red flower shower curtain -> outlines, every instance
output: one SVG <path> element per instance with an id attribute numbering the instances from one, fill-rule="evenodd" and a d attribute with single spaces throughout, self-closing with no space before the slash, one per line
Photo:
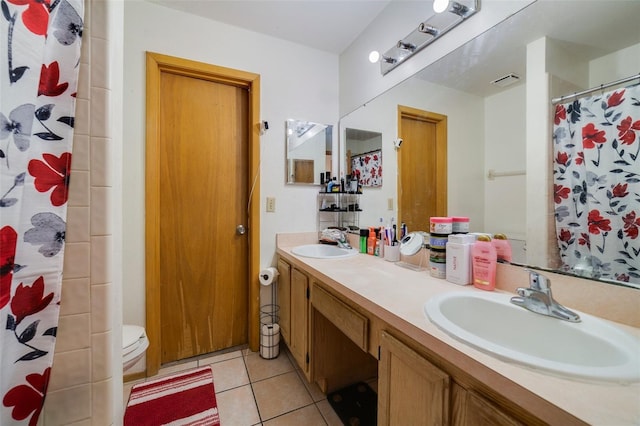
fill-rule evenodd
<path id="1" fill-rule="evenodd" d="M 57 329 L 62 273 L 76 93 L 84 10 L 83 0 L 1 0 L 0 31 L 0 425 L 36 424 L 42 409 L 50 374 Z"/>
<path id="2" fill-rule="evenodd" d="M 566 270 L 587 276 L 631 283 L 640 286 L 640 163 L 640 84 L 584 98 L 556 106 L 554 128 L 554 187 L 556 234 L 562 262 Z"/>

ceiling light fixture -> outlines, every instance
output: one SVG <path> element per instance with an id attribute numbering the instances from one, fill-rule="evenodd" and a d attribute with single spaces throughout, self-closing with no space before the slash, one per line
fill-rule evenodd
<path id="1" fill-rule="evenodd" d="M 397 59 L 384 55 L 382 55 L 380 59 L 381 64 L 382 63 L 391 64 L 395 64 L 397 63 Z"/>
<path id="2" fill-rule="evenodd" d="M 381 72 L 383 76 L 428 45 L 479 11 L 480 0 L 459 0 L 455 1 L 443 0 L 435 0 L 433 4 L 435 12 L 441 11 L 447 13 L 438 13 L 431 16 L 426 20 L 420 23 L 417 28 L 399 41 L 376 60 L 372 59 L 371 53 L 369 57 L 371 62 L 380 62 Z"/>
<path id="3" fill-rule="evenodd" d="M 434 38 L 438 36 L 439 32 L 437 28 L 434 27 L 423 22 L 419 25 L 418 30 L 419 32 L 429 34 L 433 36 Z"/>
<path id="4" fill-rule="evenodd" d="M 411 43 L 404 42 L 403 40 L 399 40 L 396 46 L 399 49 L 406 50 L 411 52 L 415 51 L 416 47 L 416 45 Z"/>
<path id="5" fill-rule="evenodd" d="M 454 2 L 451 3 L 451 7 L 449 10 L 449 12 L 453 13 L 459 16 L 464 18 L 469 12 L 469 8 L 466 6 L 454 1 Z"/>
<path id="6" fill-rule="evenodd" d="M 369 61 L 372 63 L 376 63 L 378 62 L 380 58 L 380 54 L 378 51 L 374 50 L 375 51 L 371 51 L 369 55 Z"/>

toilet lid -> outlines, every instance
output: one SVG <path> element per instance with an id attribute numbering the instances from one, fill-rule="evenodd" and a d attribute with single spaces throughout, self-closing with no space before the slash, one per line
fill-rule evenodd
<path id="1" fill-rule="evenodd" d="M 143 327 L 138 326 L 134 325 L 124 325 L 122 331 L 122 339 L 123 351 L 127 353 L 127 349 L 132 350 L 138 345 L 139 339 L 145 335 L 145 331 Z"/>

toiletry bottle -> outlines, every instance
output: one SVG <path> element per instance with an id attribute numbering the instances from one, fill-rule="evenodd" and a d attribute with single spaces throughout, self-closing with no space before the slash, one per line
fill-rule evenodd
<path id="1" fill-rule="evenodd" d="M 326 192 L 332 192 L 332 191 L 334 184 L 333 180 L 329 180 L 327 183 L 327 187 Z"/>
<path id="2" fill-rule="evenodd" d="M 337 179 L 338 178 L 334 177 L 332 179 L 332 185 L 330 193 L 331 192 L 338 192 L 340 191 L 340 187 L 337 181 Z"/>
<path id="3" fill-rule="evenodd" d="M 351 176 L 350 184 L 350 188 L 349 191 L 353 193 L 357 193 L 358 189 L 358 181 L 356 177 L 355 176 Z"/>
<path id="4" fill-rule="evenodd" d="M 505 235 L 500 233 L 494 235 L 491 244 L 495 247 L 498 261 L 509 262 L 509 264 L 512 260 L 512 251 L 510 243 Z"/>
<path id="5" fill-rule="evenodd" d="M 495 247 L 491 243 L 491 238 L 485 235 L 479 235 L 471 250 L 472 256 L 472 263 L 473 285 L 477 288 L 484 290 L 494 290 L 495 286 L 497 259 Z"/>
<path id="6" fill-rule="evenodd" d="M 455 284 L 462 285 L 472 284 L 471 246 L 475 243 L 475 236 L 466 234 L 449 234 L 446 246 L 446 280 Z"/>
<path id="7" fill-rule="evenodd" d="M 367 254 L 367 243 L 368 231 L 365 229 L 360 229 L 360 253 Z"/>
<path id="8" fill-rule="evenodd" d="M 374 255 L 375 248 L 376 242 L 377 240 L 375 235 L 375 231 L 373 227 L 372 227 L 370 228 L 369 229 L 369 236 L 367 242 L 367 254 L 372 255 Z"/>
<path id="9" fill-rule="evenodd" d="M 384 247 L 384 234 L 383 236 L 384 228 L 380 226 L 379 231 L 379 237 L 376 241 L 376 245 L 374 253 L 375 256 L 382 257 L 384 256 L 384 251 L 383 253 Z"/>

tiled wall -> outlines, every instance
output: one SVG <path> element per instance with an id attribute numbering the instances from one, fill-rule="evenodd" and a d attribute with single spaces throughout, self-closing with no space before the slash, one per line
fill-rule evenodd
<path id="1" fill-rule="evenodd" d="M 112 146 L 112 140 L 109 130 L 109 40 L 107 36 L 107 0 L 85 0 L 85 21 L 78 89 L 67 226 L 63 285 L 59 326 L 50 386 L 39 424 L 44 426 L 67 425 L 114 425 L 113 410 L 112 321 L 111 317 L 112 287 L 110 260 L 112 232 L 109 214 L 112 189 L 112 177 L 109 172 Z"/>

